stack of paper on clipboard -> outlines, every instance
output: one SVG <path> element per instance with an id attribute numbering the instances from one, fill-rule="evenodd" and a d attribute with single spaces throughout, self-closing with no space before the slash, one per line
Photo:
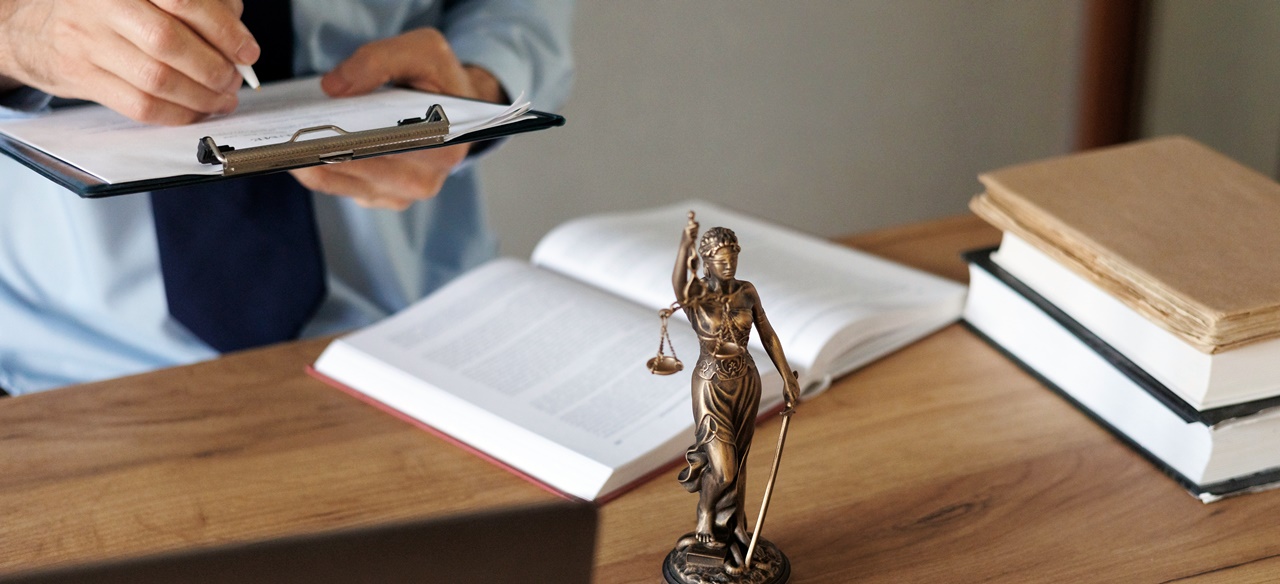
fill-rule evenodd
<path id="1" fill-rule="evenodd" d="M 0 121 L 0 151 L 83 197 L 91 198 L 140 192 L 406 151 L 489 139 L 563 125 L 564 117 L 531 110 L 526 102 L 507 106 L 405 89 L 389 87 L 358 97 L 330 98 L 321 90 L 318 76 L 264 85 L 261 91 L 242 91 L 237 112 L 186 126 L 167 127 L 142 125 L 102 106 L 90 105 L 63 108 L 44 116 Z"/>

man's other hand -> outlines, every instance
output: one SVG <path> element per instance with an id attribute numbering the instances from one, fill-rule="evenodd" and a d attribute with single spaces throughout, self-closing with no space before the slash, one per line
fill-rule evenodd
<path id="1" fill-rule="evenodd" d="M 329 96 L 340 97 L 364 94 L 389 83 L 431 92 L 500 103 L 505 97 L 497 80 L 482 68 L 461 65 L 445 38 L 437 29 L 423 28 L 365 45 L 321 79 L 322 87 Z M 351 197 L 365 207 L 404 210 L 415 201 L 435 197 L 454 167 L 464 159 L 471 145 L 464 144 L 342 163 L 298 169 L 291 172 L 302 184 L 313 190 L 330 194 Z"/>

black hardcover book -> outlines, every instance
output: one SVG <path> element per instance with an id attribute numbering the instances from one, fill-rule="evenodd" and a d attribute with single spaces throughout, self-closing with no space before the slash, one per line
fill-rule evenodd
<path id="1" fill-rule="evenodd" d="M 992 261 L 993 248 L 964 253 L 964 257 L 970 265 L 971 289 L 963 320 L 968 328 L 1046 386 L 1138 452 L 1202 501 L 1209 502 L 1226 496 L 1268 488 L 1280 481 L 1280 456 L 1266 454 L 1277 449 L 1263 441 L 1248 438 L 1265 436 L 1265 429 L 1280 430 L 1280 415 L 1275 414 L 1280 398 L 1272 398 L 1198 411 L 1123 355 Z M 1207 450 L 1204 458 L 1187 453 Z M 996 311 L 1008 316 L 992 318 Z"/>

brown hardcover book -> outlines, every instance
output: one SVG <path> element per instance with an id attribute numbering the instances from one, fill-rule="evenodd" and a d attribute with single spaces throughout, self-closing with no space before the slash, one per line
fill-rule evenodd
<path id="1" fill-rule="evenodd" d="M 979 176 L 987 191 L 970 202 L 975 213 L 1002 230 L 1017 235 L 1205 353 L 1214 353 L 1259 340 L 1280 337 L 1280 184 L 1186 137 L 1165 137 L 1003 168 Z"/>

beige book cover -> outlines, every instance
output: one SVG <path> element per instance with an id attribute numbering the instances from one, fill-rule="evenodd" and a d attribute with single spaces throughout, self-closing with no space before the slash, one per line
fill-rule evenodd
<path id="1" fill-rule="evenodd" d="M 987 191 L 973 199 L 971 209 L 996 227 L 1018 235 L 1205 353 L 1214 353 L 1254 341 L 1280 336 L 1280 184 L 1193 140 L 1183 137 L 1165 137 L 1008 167 L 979 175 Z"/>

